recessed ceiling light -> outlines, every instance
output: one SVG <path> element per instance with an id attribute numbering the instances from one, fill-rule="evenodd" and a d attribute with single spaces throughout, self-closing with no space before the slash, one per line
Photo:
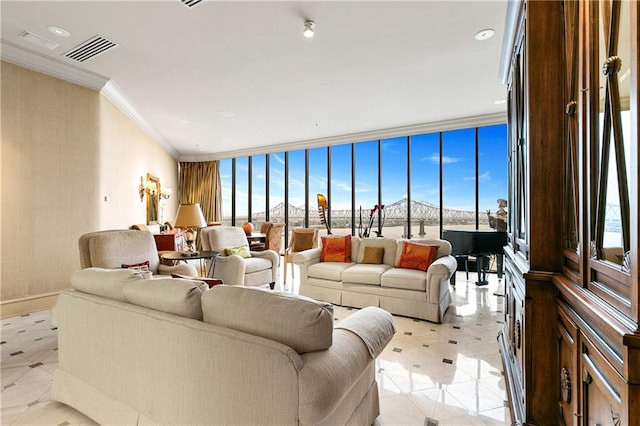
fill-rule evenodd
<path id="1" fill-rule="evenodd" d="M 179 121 L 181 122 L 179 123 L 184 124 L 188 124 L 189 122 L 188 120 L 184 119 Z"/>
<path id="2" fill-rule="evenodd" d="M 498 99 L 500 100 L 496 100 L 495 99 L 494 104 L 499 105 L 506 103 L 506 100 L 504 99 Z"/>
<path id="3" fill-rule="evenodd" d="M 221 110 L 217 112 L 218 114 L 218 115 L 229 118 L 235 116 L 235 113 L 232 112 L 227 110 Z"/>
<path id="4" fill-rule="evenodd" d="M 51 25 L 47 27 L 50 32 L 58 36 L 64 37 L 68 37 L 71 35 L 69 31 L 61 27 Z"/>
<path id="5" fill-rule="evenodd" d="M 19 37 L 25 40 L 42 47 L 52 50 L 59 46 L 59 44 L 45 38 L 29 32 L 25 30 Z"/>
<path id="6" fill-rule="evenodd" d="M 304 26 L 303 35 L 308 38 L 309 38 L 313 37 L 314 33 L 315 22 L 311 20 L 307 20 L 304 22 Z"/>
<path id="7" fill-rule="evenodd" d="M 490 38 L 495 34 L 495 30 L 493 29 L 483 29 L 475 34 L 474 38 L 477 40 L 482 41 L 486 40 Z"/>

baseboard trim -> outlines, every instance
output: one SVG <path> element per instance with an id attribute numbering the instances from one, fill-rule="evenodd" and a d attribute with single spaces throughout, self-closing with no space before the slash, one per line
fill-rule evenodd
<path id="1" fill-rule="evenodd" d="M 50 309 L 55 304 L 58 295 L 67 289 L 49 293 L 23 297 L 9 300 L 0 301 L 0 318 L 3 319 Z"/>

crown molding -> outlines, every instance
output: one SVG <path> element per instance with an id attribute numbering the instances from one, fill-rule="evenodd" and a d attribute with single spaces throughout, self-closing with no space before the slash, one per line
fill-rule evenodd
<path id="1" fill-rule="evenodd" d="M 181 156 L 179 161 L 190 162 L 211 161 L 255 155 L 268 154 L 278 152 L 299 150 L 364 141 L 438 132 L 485 126 L 497 124 L 506 123 L 507 118 L 506 113 L 491 114 L 413 125 L 397 127 L 379 130 L 369 131 L 303 141 L 271 145 L 260 148 L 253 148 L 229 151 L 209 155 Z"/>
<path id="2" fill-rule="evenodd" d="M 58 59 L 47 57 L 39 53 L 0 38 L 0 59 L 56 78 L 86 87 L 99 92 L 107 98 L 142 130 L 174 158 L 178 159 L 179 154 L 166 138 L 162 135 L 142 117 L 129 99 L 116 84 L 113 80 L 98 74 L 82 69 Z"/>
<path id="3" fill-rule="evenodd" d="M 117 85 L 113 80 L 109 80 L 104 86 L 100 92 L 108 99 L 130 119 L 143 131 L 157 143 L 175 159 L 178 159 L 179 155 L 178 151 L 172 146 L 170 142 L 142 117 L 126 95 Z"/>

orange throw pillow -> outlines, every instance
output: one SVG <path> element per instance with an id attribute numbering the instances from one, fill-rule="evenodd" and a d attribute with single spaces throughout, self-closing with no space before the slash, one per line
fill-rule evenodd
<path id="1" fill-rule="evenodd" d="M 408 242 L 406 240 L 403 244 L 402 254 L 395 267 L 410 269 L 415 269 L 423 271 L 427 271 L 428 268 L 434 260 L 438 247 L 437 245 L 432 245 Z"/>
<path id="2" fill-rule="evenodd" d="M 322 243 L 321 262 L 342 262 L 351 263 L 351 235 L 346 235 L 344 236 L 331 236 L 321 237 Z"/>

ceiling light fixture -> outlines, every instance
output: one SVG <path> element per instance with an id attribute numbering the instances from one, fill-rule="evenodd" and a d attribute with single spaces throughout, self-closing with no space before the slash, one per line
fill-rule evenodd
<path id="1" fill-rule="evenodd" d="M 47 27 L 50 32 L 58 36 L 64 37 L 68 37 L 71 35 L 69 31 L 61 27 L 51 25 Z"/>
<path id="2" fill-rule="evenodd" d="M 309 38 L 313 37 L 314 33 L 315 22 L 311 20 L 307 20 L 304 22 L 304 26 L 303 35 L 308 38 Z"/>
<path id="3" fill-rule="evenodd" d="M 476 33 L 474 37 L 477 40 L 482 41 L 486 40 L 490 38 L 495 34 L 495 30 L 490 28 L 488 29 L 484 29 Z"/>
<path id="4" fill-rule="evenodd" d="M 19 37 L 24 40 L 45 48 L 52 50 L 59 46 L 59 44 L 45 38 L 29 32 L 25 30 Z"/>

